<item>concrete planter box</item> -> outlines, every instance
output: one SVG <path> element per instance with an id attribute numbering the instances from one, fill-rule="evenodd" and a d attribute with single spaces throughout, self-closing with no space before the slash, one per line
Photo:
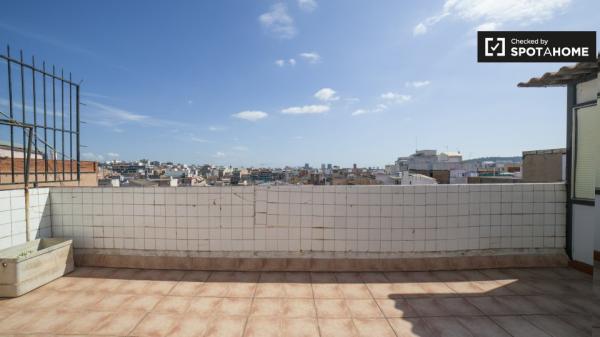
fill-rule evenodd
<path id="1" fill-rule="evenodd" d="M 48 238 L 46 239 L 39 239 L 5 249 L 0 251 L 0 297 L 17 297 L 52 281 L 72 271 L 74 268 L 72 240 L 55 238 Z"/>

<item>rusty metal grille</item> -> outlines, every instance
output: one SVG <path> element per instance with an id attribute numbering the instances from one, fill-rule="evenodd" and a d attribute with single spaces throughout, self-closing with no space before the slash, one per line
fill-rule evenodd
<path id="1" fill-rule="evenodd" d="M 31 56 L 31 63 L 26 63 L 21 50 L 18 59 L 11 55 L 10 47 L 6 46 L 6 54 L 0 54 L 0 185 L 17 184 L 32 182 L 36 185 L 40 183 L 80 181 L 80 85 L 73 82 L 71 73 L 66 77 L 63 69 L 58 70 L 54 65 L 48 67 L 44 61 L 36 65 L 36 58 Z M 30 133 L 32 144 L 28 146 Z"/>

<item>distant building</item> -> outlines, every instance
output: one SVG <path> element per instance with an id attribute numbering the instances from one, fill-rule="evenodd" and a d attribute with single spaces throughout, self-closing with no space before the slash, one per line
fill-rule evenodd
<path id="1" fill-rule="evenodd" d="M 397 185 L 428 185 L 437 184 L 436 179 L 425 175 L 415 173 L 411 173 L 407 171 L 403 171 L 399 176 L 395 176 L 391 177 L 392 181 Z"/>
<path id="2" fill-rule="evenodd" d="M 565 147 L 560 149 L 555 149 L 531 151 L 523 151 L 522 176 L 523 182 L 533 182 L 537 183 L 542 182 L 556 182 L 565 181 L 566 177 L 566 151 Z"/>

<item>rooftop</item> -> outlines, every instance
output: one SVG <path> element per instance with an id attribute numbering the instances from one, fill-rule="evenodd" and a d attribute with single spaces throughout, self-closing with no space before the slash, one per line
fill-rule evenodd
<path id="1" fill-rule="evenodd" d="M 489 269 L 457 271 L 371 273 L 223 272 L 94 268 L 79 268 L 72 273 L 18 298 L 0 300 L 0 332 L 1 336 L 36 334 L 50 335 L 155 336 L 318 336 L 322 337 L 337 336 L 551 336 L 591 336 L 591 313 L 600 314 L 600 309 L 594 302 L 590 276 L 567 268 Z"/>

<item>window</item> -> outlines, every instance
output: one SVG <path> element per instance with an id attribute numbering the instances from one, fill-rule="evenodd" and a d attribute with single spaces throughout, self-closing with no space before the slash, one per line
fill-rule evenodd
<path id="1" fill-rule="evenodd" d="M 575 139 L 574 158 L 575 167 L 574 174 L 574 197 L 577 199 L 590 200 L 594 200 L 595 196 L 595 189 L 600 187 L 600 107 L 596 105 L 575 108 L 575 131 L 574 135 Z"/>

